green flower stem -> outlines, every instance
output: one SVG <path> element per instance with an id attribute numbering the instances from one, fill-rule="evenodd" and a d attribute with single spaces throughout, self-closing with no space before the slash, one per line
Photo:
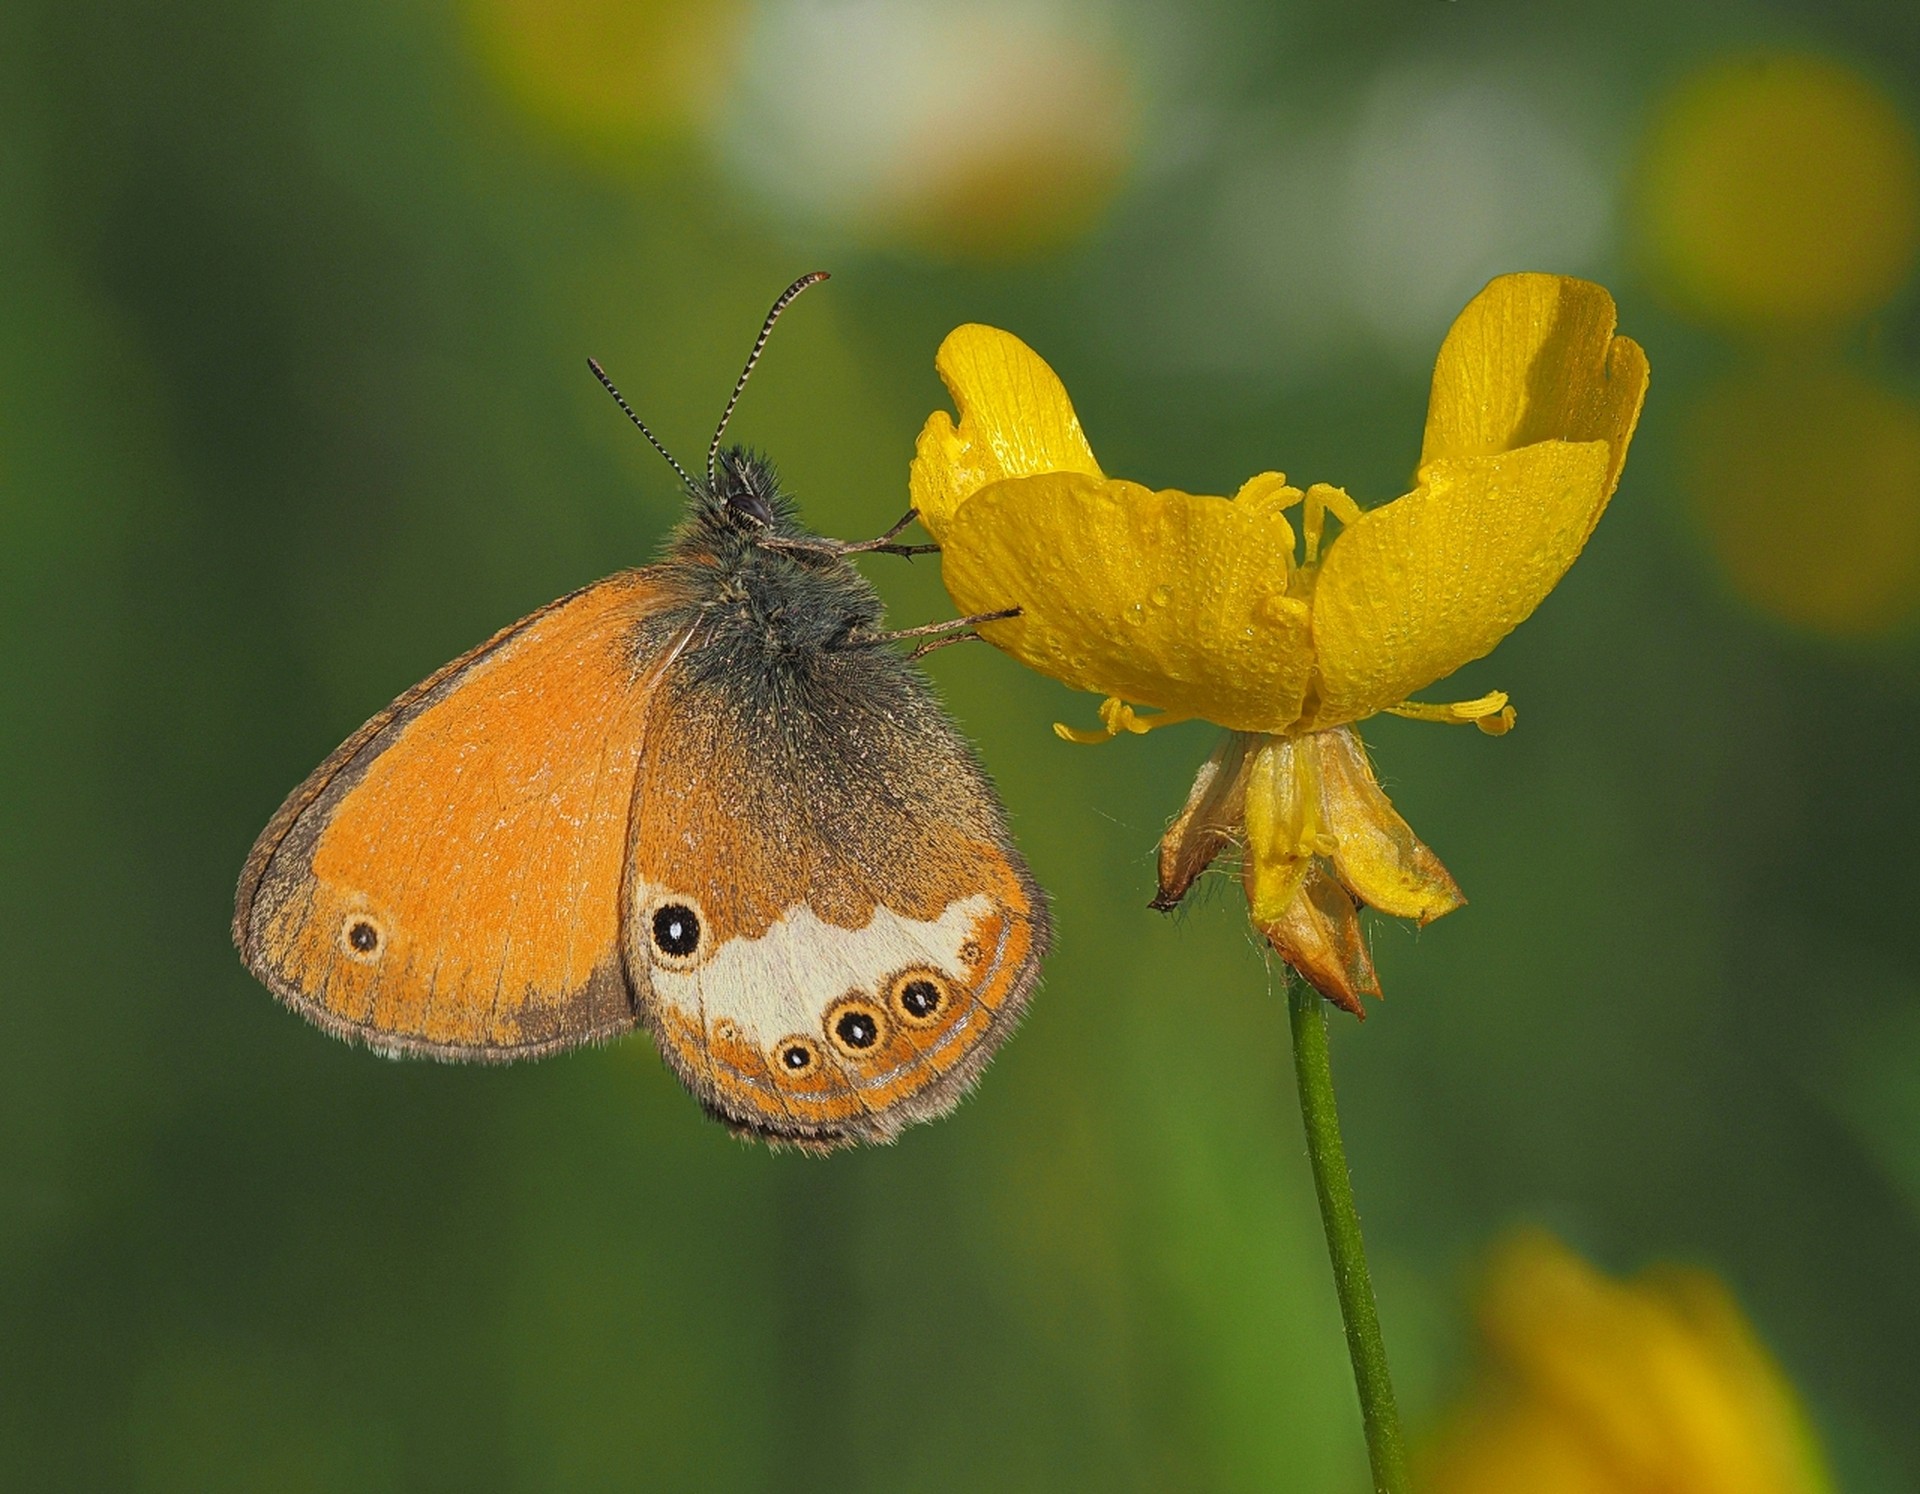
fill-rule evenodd
<path id="1" fill-rule="evenodd" d="M 1289 1001 L 1296 1074 L 1305 1133 L 1364 1423 L 1376 1494 L 1407 1494 L 1409 1484 L 1399 1419 L 1340 1128 L 1331 1072 L 1328 1033 L 1323 998 L 1301 979 L 1289 978 Z"/>

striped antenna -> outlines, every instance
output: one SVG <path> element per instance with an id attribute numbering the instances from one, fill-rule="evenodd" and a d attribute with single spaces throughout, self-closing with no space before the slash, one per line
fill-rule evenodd
<path id="1" fill-rule="evenodd" d="M 787 288 L 775 301 L 766 318 L 728 401 L 710 444 L 707 461 L 707 473 L 710 488 L 717 484 L 717 459 L 723 435 L 741 395 L 768 341 L 776 321 L 784 311 L 800 294 L 813 285 L 830 277 L 826 271 L 816 271 L 803 276 Z"/>
<path id="2" fill-rule="evenodd" d="M 592 372 L 612 396 L 620 408 L 660 454 L 674 469 L 688 489 L 693 489 L 692 479 L 629 405 L 596 359 L 589 357 L 587 361 Z"/>

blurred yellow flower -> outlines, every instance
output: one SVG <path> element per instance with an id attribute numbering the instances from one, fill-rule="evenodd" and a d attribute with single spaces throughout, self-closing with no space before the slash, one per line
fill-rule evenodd
<path id="1" fill-rule="evenodd" d="M 1886 301 L 1910 275 L 1920 237 L 1920 150 L 1913 131 L 1883 91 L 1837 61 L 1782 53 L 1726 61 L 1692 78 L 1670 102 L 1651 133 L 1638 195 L 1642 232 L 1653 271 L 1691 311 L 1738 329 L 1843 325 Z"/>
<path id="2" fill-rule="evenodd" d="M 593 153 L 612 155 L 701 124 L 723 94 L 745 12 L 738 0 L 464 0 L 468 31 L 478 54 L 513 98 L 547 127 Z"/>
<path id="3" fill-rule="evenodd" d="M 1099 732 L 1057 731 L 1090 741 L 1198 717 L 1229 728 L 1161 846 L 1159 907 L 1171 907 L 1224 847 L 1240 843 L 1252 918 L 1281 956 L 1331 999 L 1358 1013 L 1361 993 L 1379 993 L 1352 900 L 1425 922 L 1461 905 L 1460 891 L 1381 793 L 1352 724 L 1381 711 L 1505 731 L 1514 718 L 1503 693 L 1449 706 L 1413 702 L 1409 696 L 1486 653 L 1538 606 L 1580 552 L 1615 488 L 1644 394 L 1648 367 L 1638 345 L 1614 334 L 1615 305 L 1599 285 L 1532 273 L 1497 278 L 1458 317 L 1437 359 L 1416 489 L 1365 514 L 1344 491 L 1320 483 L 1301 491 L 1276 472 L 1251 478 L 1232 499 L 1150 489 L 1102 474 L 1060 381 L 1037 355 L 1010 334 L 971 324 L 948 335 L 935 360 L 961 418 L 936 411 L 922 430 L 910 479 L 914 503 L 942 547 L 943 576 L 956 605 L 970 614 L 1020 607 L 1019 617 L 983 626 L 981 634 L 1034 669 L 1104 697 Z"/>
<path id="4" fill-rule="evenodd" d="M 1920 407 L 1817 349 L 1799 349 L 1760 361 L 1713 386 L 1690 414 L 1686 429 L 1687 478 L 1700 520 L 1732 584 L 1745 599 L 1794 624 L 1835 636 L 1863 636 L 1886 630 L 1912 616 L 1920 602 Z M 1814 537 L 1805 528 L 1810 511 L 1835 515 Z"/>
<path id="5" fill-rule="evenodd" d="M 1548 1236 L 1529 1232 L 1511 1240 L 1496 1254 L 1479 1306 L 1483 1358 L 1475 1383 L 1416 1460 L 1415 1486 L 1425 1494 L 1825 1494 L 1833 1487 L 1795 1393 L 1719 1281 L 1704 1272 L 1659 1267 L 1628 1283 L 1605 1278 Z"/>

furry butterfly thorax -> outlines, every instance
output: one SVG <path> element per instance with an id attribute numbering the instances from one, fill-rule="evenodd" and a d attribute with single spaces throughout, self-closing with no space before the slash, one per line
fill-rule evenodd
<path id="1" fill-rule="evenodd" d="M 719 453 L 714 483 L 696 482 L 687 489 L 687 513 L 666 544 L 656 570 L 692 604 L 708 610 L 711 631 L 704 652 L 770 662 L 837 647 L 874 646 L 859 635 L 872 633 L 884 610 L 872 586 L 849 560 L 804 527 L 771 462 L 746 448 L 732 447 Z"/>

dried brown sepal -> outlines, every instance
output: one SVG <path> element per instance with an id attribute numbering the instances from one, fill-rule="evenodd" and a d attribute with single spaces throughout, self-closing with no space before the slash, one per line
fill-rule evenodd
<path id="1" fill-rule="evenodd" d="M 1356 903 L 1320 861 L 1313 863 L 1300 894 L 1292 899 L 1279 919 L 1261 930 L 1279 956 L 1313 987 L 1334 1004 L 1364 1020 L 1363 995 L 1379 998 L 1382 994 L 1359 921 Z"/>
<path id="2" fill-rule="evenodd" d="M 1260 738 L 1252 734 L 1229 732 L 1200 769 L 1184 806 L 1161 840 L 1158 853 L 1159 888 L 1149 907 L 1163 911 L 1173 909 L 1220 852 L 1243 834 L 1245 787 L 1251 751 Z"/>

